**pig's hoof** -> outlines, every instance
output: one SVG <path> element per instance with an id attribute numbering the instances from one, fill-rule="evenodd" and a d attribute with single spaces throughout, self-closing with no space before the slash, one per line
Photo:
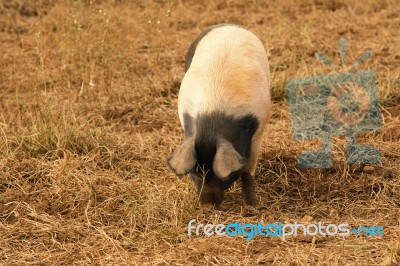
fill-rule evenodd
<path id="1" fill-rule="evenodd" d="M 258 204 L 257 200 L 255 196 L 256 195 L 250 195 L 252 196 L 245 197 L 245 201 L 247 205 L 253 206 L 257 206 Z"/>

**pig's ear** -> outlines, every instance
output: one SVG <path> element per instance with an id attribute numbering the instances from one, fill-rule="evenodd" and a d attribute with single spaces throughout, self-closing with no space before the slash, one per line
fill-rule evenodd
<path id="1" fill-rule="evenodd" d="M 217 150 L 214 160 L 213 165 L 213 170 L 216 175 L 222 180 L 227 179 L 229 175 L 233 172 L 240 170 L 244 165 L 244 158 L 240 156 L 240 155 L 234 148 L 231 143 L 223 139 L 220 139 Z"/>
<path id="2" fill-rule="evenodd" d="M 184 140 L 184 141 L 181 145 L 168 159 L 168 163 L 170 167 L 175 174 L 179 176 L 182 175 L 189 173 L 195 166 L 196 162 L 196 155 L 194 143 L 194 138 L 192 137 Z"/>

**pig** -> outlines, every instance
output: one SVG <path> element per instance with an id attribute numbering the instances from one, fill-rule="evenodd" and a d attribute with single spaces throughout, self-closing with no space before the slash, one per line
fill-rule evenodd
<path id="1" fill-rule="evenodd" d="M 184 139 L 181 145 L 169 157 L 167 161 L 172 171 L 179 176 L 189 174 L 196 187 L 200 204 L 218 206 L 223 202 L 224 193 L 236 180 L 241 179 L 242 194 L 246 203 L 250 205 L 257 205 L 257 200 L 255 190 L 255 173 L 258 157 L 262 143 L 263 133 L 271 112 L 270 85 L 270 73 L 267 55 L 263 44 L 252 32 L 238 25 L 224 24 L 219 24 L 205 29 L 193 42 L 187 52 L 185 62 L 185 74 L 180 87 L 178 99 L 178 109 L 179 119 L 184 131 Z"/>

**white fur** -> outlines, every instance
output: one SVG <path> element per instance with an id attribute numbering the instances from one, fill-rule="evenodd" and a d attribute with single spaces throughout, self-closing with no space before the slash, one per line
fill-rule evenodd
<path id="1" fill-rule="evenodd" d="M 181 124 L 184 125 L 183 114 L 186 113 L 195 118 L 200 114 L 205 114 L 217 111 L 222 111 L 230 115 L 237 117 L 247 114 L 252 114 L 260 119 L 260 126 L 255 136 L 259 136 L 262 132 L 270 112 L 270 74 L 267 56 L 262 43 L 254 34 L 243 28 L 232 25 L 228 25 L 216 28 L 203 37 L 198 44 L 190 66 L 182 81 L 179 94 L 178 109 Z"/>

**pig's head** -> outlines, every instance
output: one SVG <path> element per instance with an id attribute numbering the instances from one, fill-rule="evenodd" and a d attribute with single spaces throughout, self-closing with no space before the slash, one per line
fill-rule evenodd
<path id="1" fill-rule="evenodd" d="M 239 176 L 241 170 L 245 164 L 245 159 L 238 153 L 230 142 L 220 137 L 217 142 L 211 141 L 200 137 L 197 141 L 193 136 L 184 140 L 181 146 L 172 154 L 168 160 L 170 168 L 178 175 L 184 175 L 190 173 L 191 178 L 195 184 L 202 205 L 218 205 L 222 202 L 224 195 L 224 190 L 228 188 Z"/>
<path id="2" fill-rule="evenodd" d="M 233 182 L 239 178 L 248 158 L 250 151 L 252 137 L 258 126 L 258 120 L 252 116 L 246 116 L 239 119 L 219 114 L 206 116 L 201 116 L 194 120 L 185 115 L 185 139 L 179 148 L 169 157 L 168 162 L 170 167 L 176 175 L 184 175 L 189 173 L 196 186 L 200 199 L 201 204 L 219 205 L 222 201 L 224 196 L 224 190 L 230 187 Z"/>

